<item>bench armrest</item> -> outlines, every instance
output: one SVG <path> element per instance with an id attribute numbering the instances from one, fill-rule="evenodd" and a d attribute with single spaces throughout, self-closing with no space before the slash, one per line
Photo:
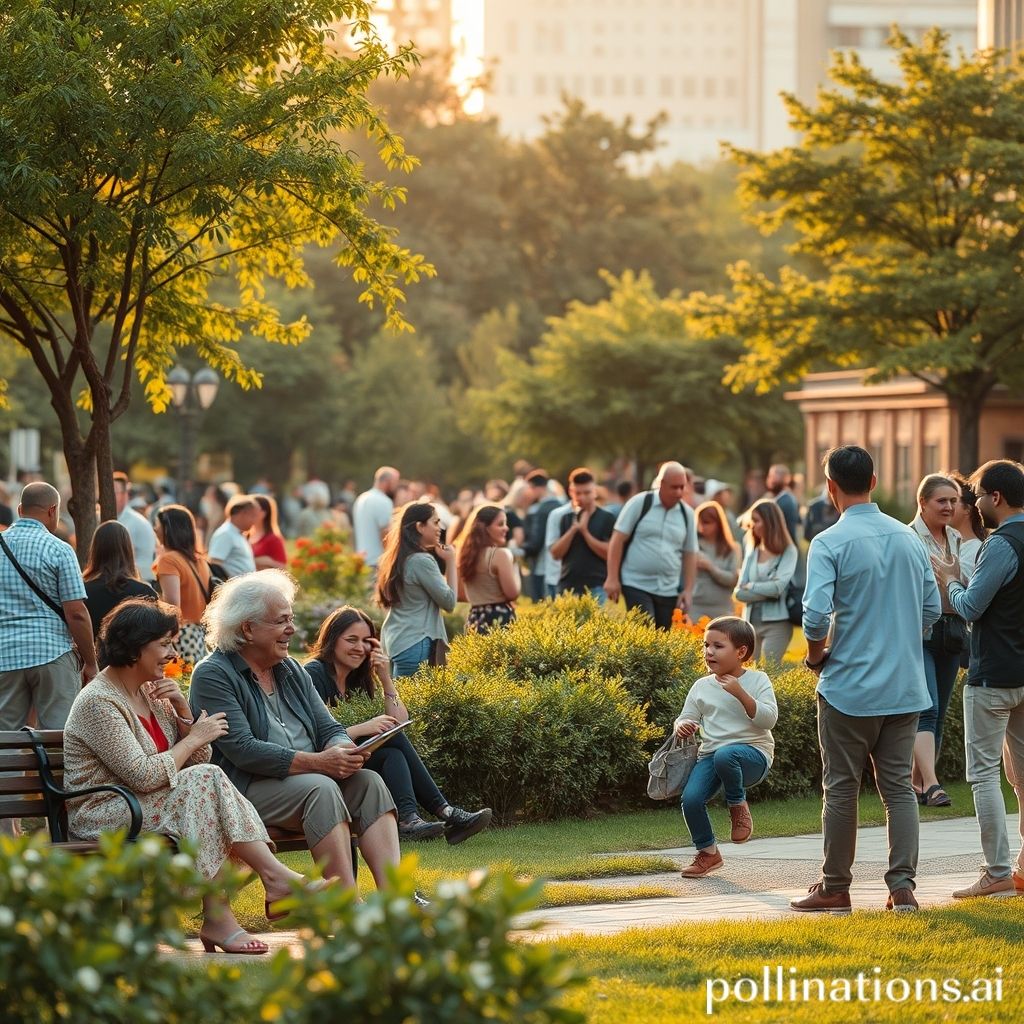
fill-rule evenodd
<path id="1" fill-rule="evenodd" d="M 130 817 L 130 823 L 127 842 L 135 842 L 142 828 L 142 810 L 138 799 L 134 793 L 124 787 L 116 785 L 102 785 L 76 791 L 67 791 L 55 788 L 52 792 L 52 797 L 62 805 L 69 801 L 96 794 L 106 792 L 113 793 L 123 798 L 128 806 Z"/>

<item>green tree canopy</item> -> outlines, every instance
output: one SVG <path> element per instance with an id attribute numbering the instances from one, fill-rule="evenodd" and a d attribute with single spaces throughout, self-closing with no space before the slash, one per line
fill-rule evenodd
<path id="1" fill-rule="evenodd" d="M 548 331 L 526 359 L 504 350 L 498 354 L 504 380 L 494 388 L 471 388 L 467 395 L 472 417 L 494 444 L 514 445 L 517 452 L 561 468 L 596 457 L 634 459 L 641 482 L 655 463 L 674 457 L 700 468 L 732 460 L 746 467 L 766 465 L 774 457 L 799 451 L 799 415 L 776 393 L 766 395 L 738 394 L 722 384 L 723 369 L 740 355 L 740 344 L 730 340 L 707 341 L 694 338 L 688 331 L 685 307 L 680 292 L 659 298 L 650 274 L 627 272 L 618 278 L 606 273 L 602 275 L 612 294 L 595 304 L 572 303 L 565 317 L 550 318 Z"/>
<path id="2" fill-rule="evenodd" d="M 197 0 L 184 4 L 146 0 L 10 0 L 0 14 L 0 322 L 0 333 L 27 351 L 50 392 L 75 490 L 73 513 L 80 543 L 88 543 L 94 525 L 97 475 L 104 516 L 114 514 L 109 427 L 129 405 L 133 376 L 142 382 L 148 402 L 158 411 L 170 400 L 164 375 L 185 347 L 245 388 L 259 385 L 259 372 L 243 362 L 234 344 L 246 333 L 280 344 L 298 344 L 309 329 L 304 317 L 284 323 L 264 290 L 268 278 L 293 288 L 308 282 L 301 255 L 305 246 L 335 247 L 334 261 L 352 274 L 364 303 L 378 303 L 391 326 L 401 327 L 402 286 L 430 269 L 367 212 L 371 200 L 389 208 L 403 197 L 400 187 L 368 179 L 362 165 L 339 141 L 342 132 L 363 132 L 388 168 L 408 170 L 413 162 L 366 94 L 379 75 L 404 76 L 416 58 L 408 47 L 390 56 L 372 31 L 367 0 Z M 234 280 L 233 302 L 213 301 L 207 287 L 217 274 Z M 328 26 L 357 30 L 356 49 L 346 51 Z"/>
<path id="3" fill-rule="evenodd" d="M 978 419 L 984 399 L 998 383 L 1020 381 L 1024 362 L 1024 197 L 1019 186 L 1024 177 L 1024 65 L 1006 66 L 997 53 L 951 56 L 946 35 L 935 29 L 918 46 L 896 31 L 890 40 L 903 75 L 901 84 L 885 84 L 852 54 L 836 53 L 830 75 L 836 88 L 821 91 L 815 108 L 787 96 L 792 126 L 802 135 L 799 145 L 767 154 L 733 151 L 743 168 L 742 193 L 758 224 L 768 233 L 788 224 L 798 233 L 793 253 L 818 259 L 825 272 L 817 278 L 791 266 L 772 279 L 743 262 L 731 267 L 732 292 L 714 297 L 695 295 L 691 308 L 702 331 L 744 338 L 748 349 L 732 371 L 731 381 L 767 389 L 827 364 L 870 367 L 874 381 L 907 372 L 945 391 L 960 420 L 960 466 L 970 470 L 978 461 Z"/>

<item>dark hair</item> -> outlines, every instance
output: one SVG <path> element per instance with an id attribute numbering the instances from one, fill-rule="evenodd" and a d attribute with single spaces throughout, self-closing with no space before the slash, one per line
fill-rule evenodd
<path id="1" fill-rule="evenodd" d="M 546 470 L 540 469 L 533 469 L 526 478 L 527 482 L 536 486 L 543 486 L 548 483 L 549 477 Z"/>
<path id="2" fill-rule="evenodd" d="M 584 466 L 573 470 L 569 475 L 568 480 L 569 485 L 583 485 L 596 482 L 593 472 Z"/>
<path id="3" fill-rule="evenodd" d="M 701 503 L 695 510 L 695 517 L 698 524 L 704 515 L 707 514 L 714 518 L 718 526 L 718 535 L 715 539 L 715 549 L 719 557 L 723 557 L 737 550 L 737 545 L 732 533 L 731 528 L 722 505 L 712 500 Z"/>
<path id="4" fill-rule="evenodd" d="M 83 570 L 83 580 L 90 581 L 98 580 L 114 591 L 121 590 L 129 580 L 139 580 L 130 534 L 122 524 L 115 520 L 108 520 L 98 526 L 91 540 L 87 564 Z"/>
<path id="5" fill-rule="evenodd" d="M 759 543 L 766 550 L 775 555 L 780 555 L 793 544 L 781 509 L 773 499 L 767 498 L 756 501 L 749 511 L 751 527 L 753 514 L 757 513 L 763 524 L 762 538 Z"/>
<path id="6" fill-rule="evenodd" d="M 156 517 L 162 529 L 162 543 L 165 550 L 178 552 L 190 562 L 196 563 L 199 549 L 194 517 L 185 506 L 177 504 L 169 504 L 159 510 Z"/>
<path id="7" fill-rule="evenodd" d="M 330 678 L 335 679 L 334 652 L 338 639 L 357 621 L 364 623 L 370 629 L 370 636 L 376 638 L 377 634 L 375 624 L 365 612 L 353 606 L 347 605 L 338 608 L 329 615 L 321 625 L 316 638 L 310 648 L 310 661 L 318 661 L 326 667 Z M 350 692 L 355 688 L 362 689 L 371 699 L 375 692 L 374 679 L 370 659 L 368 655 L 358 667 L 350 671 L 346 681 L 346 692 Z"/>
<path id="8" fill-rule="evenodd" d="M 832 480 L 843 493 L 849 495 L 857 495 L 869 493 L 872 486 L 871 482 L 874 474 L 874 465 L 871 455 L 864 449 L 855 445 L 845 445 L 831 448 L 823 458 L 822 465 L 828 478 Z"/>
<path id="9" fill-rule="evenodd" d="M 103 618 L 98 632 L 99 648 L 99 657 L 102 664 L 117 668 L 129 666 L 136 662 L 143 648 L 149 643 L 170 634 L 177 634 L 180 624 L 178 608 L 163 602 L 145 598 L 133 598 L 120 603 Z"/>
<path id="10" fill-rule="evenodd" d="M 264 528 L 266 532 L 274 535 L 283 538 L 279 525 L 277 505 L 275 499 L 267 495 L 261 494 L 255 494 L 251 496 L 256 505 L 258 505 L 265 515 Z"/>
<path id="11" fill-rule="evenodd" d="M 615 490 L 617 495 L 624 500 L 631 496 L 635 490 L 635 486 L 632 480 L 623 480 L 616 484 Z"/>
<path id="12" fill-rule="evenodd" d="M 973 488 L 965 476 L 957 471 L 952 471 L 949 475 L 958 485 L 960 489 L 960 502 L 968 509 L 970 528 L 976 539 L 984 541 L 988 533 L 976 503 L 976 494 Z"/>
<path id="13" fill-rule="evenodd" d="M 481 551 L 489 547 L 495 546 L 486 535 L 486 531 L 505 510 L 499 505 L 488 503 L 475 507 L 467 519 L 465 528 L 460 532 L 457 564 L 459 577 L 464 581 L 470 582 L 476 577 L 477 562 Z"/>
<path id="14" fill-rule="evenodd" d="M 413 501 L 406 504 L 393 516 L 378 565 L 378 576 L 376 592 L 376 598 L 381 607 L 388 608 L 400 604 L 404 585 L 403 576 L 406 562 L 411 555 L 423 552 L 420 536 L 416 526 L 430 521 L 436 513 L 434 506 L 428 503 Z M 444 563 L 434 555 L 440 569 L 444 572 Z"/>
<path id="15" fill-rule="evenodd" d="M 999 492 L 1010 509 L 1024 507 L 1024 466 L 1012 460 L 991 460 L 983 465 L 972 474 L 971 482 L 976 492 L 978 488 L 987 493 Z"/>
<path id="16" fill-rule="evenodd" d="M 710 621 L 705 628 L 705 634 L 709 631 L 713 630 L 723 633 L 735 647 L 746 647 L 746 654 L 742 661 L 748 661 L 753 655 L 756 642 L 756 635 L 753 626 L 744 619 L 734 616 L 721 616 Z"/>

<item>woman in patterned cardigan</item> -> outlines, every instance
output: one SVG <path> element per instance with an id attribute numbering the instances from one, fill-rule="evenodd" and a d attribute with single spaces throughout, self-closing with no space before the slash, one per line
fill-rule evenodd
<path id="1" fill-rule="evenodd" d="M 118 605 L 102 622 L 99 635 L 104 670 L 77 695 L 65 726 L 65 781 L 70 790 L 110 784 L 125 786 L 138 796 L 143 812 L 143 829 L 191 841 L 196 849 L 195 866 L 206 878 L 216 878 L 228 857 L 244 862 L 259 874 L 266 888 L 268 917 L 279 918 L 271 909 L 274 902 L 290 895 L 293 883 L 303 878 L 276 860 L 267 832 L 252 804 L 237 791 L 220 768 L 210 764 L 211 743 L 227 730 L 224 714 L 193 717 L 176 681 L 164 677 L 164 667 L 175 657 L 174 640 L 178 630 L 177 608 L 153 600 L 133 599 Z M 269 947 L 240 928 L 224 895 L 204 897 L 204 922 L 199 935 L 208 953 L 218 946 L 228 953 L 263 954 Z M 81 839 L 95 839 L 100 832 L 125 828 L 128 823 L 127 807 L 115 794 L 93 795 L 69 807 L 69 830 Z"/>

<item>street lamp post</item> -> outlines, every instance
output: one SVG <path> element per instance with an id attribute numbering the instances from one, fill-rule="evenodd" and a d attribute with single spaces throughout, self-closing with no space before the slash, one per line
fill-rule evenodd
<path id="1" fill-rule="evenodd" d="M 202 367 L 193 376 L 185 367 L 177 366 L 168 373 L 167 382 L 171 389 L 173 406 L 180 417 L 181 425 L 178 471 L 179 500 L 183 500 L 185 485 L 193 477 L 197 428 L 201 415 L 213 404 L 220 384 L 219 376 L 210 367 Z"/>

